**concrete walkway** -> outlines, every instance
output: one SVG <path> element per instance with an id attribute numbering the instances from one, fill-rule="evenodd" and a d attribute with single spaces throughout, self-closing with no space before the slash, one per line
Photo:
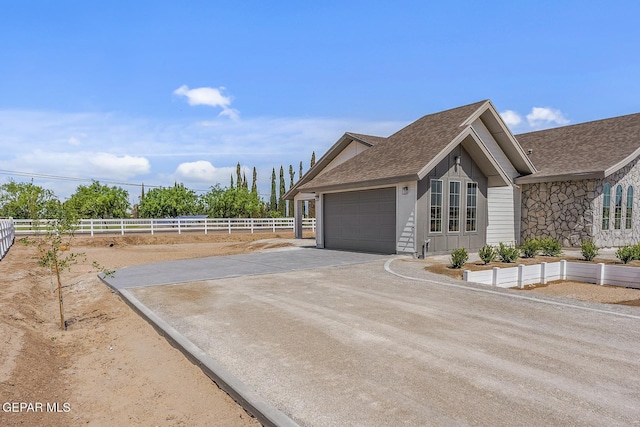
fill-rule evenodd
<path id="1" fill-rule="evenodd" d="M 640 314 L 634 308 L 585 303 L 575 304 L 569 299 L 536 297 L 516 291 L 477 286 L 427 273 L 417 261 L 362 254 L 363 258 L 340 265 L 328 261 L 335 256 L 344 262 L 352 253 L 312 250 L 307 261 L 326 265 L 307 269 L 302 262 L 305 252 L 295 250 L 268 254 L 295 269 L 266 274 L 204 280 L 172 286 L 129 287 L 121 293 L 208 371 L 209 367 L 230 378 L 231 388 L 241 390 L 234 398 L 255 408 L 266 425 L 338 426 L 439 425 L 608 425 L 637 425 L 640 417 Z M 275 266 L 260 255 L 254 264 Z M 324 263 L 312 260 L 314 254 L 327 259 Z"/>

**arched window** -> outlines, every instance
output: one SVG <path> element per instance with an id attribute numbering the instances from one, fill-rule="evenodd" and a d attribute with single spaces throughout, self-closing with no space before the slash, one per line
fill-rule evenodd
<path id="1" fill-rule="evenodd" d="M 610 184 L 605 183 L 603 187 L 603 198 L 602 221 L 602 230 L 609 230 L 610 216 L 610 203 L 611 195 Z"/>
<path id="2" fill-rule="evenodd" d="M 614 223 L 614 228 L 617 230 L 621 229 L 622 221 L 622 208 L 623 190 L 621 185 L 616 186 L 615 199 Z"/>
<path id="3" fill-rule="evenodd" d="M 633 209 L 633 187 L 629 186 L 627 191 L 626 210 L 626 217 L 625 228 L 627 229 L 631 229 L 632 227 Z"/>

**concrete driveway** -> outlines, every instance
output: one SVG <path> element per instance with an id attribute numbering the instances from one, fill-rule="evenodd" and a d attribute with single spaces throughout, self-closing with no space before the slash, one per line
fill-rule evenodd
<path id="1" fill-rule="evenodd" d="M 416 262 L 378 257 L 349 264 L 193 282 L 167 286 L 150 286 L 127 289 L 126 293 L 154 313 L 195 346 L 193 352 L 205 354 L 247 389 L 300 425 L 316 426 L 461 425 L 640 425 L 640 311 L 635 308 L 591 304 L 467 284 L 430 275 Z M 303 251 L 274 252 L 291 264 Z M 332 251 L 310 250 L 322 256 Z M 337 252 L 339 259 L 351 253 Z"/>

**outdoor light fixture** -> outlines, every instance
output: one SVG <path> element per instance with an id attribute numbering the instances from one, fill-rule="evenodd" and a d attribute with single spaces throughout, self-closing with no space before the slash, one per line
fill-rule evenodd
<path id="1" fill-rule="evenodd" d="M 456 165 L 460 165 L 460 160 L 461 162 L 460 156 L 456 156 L 455 159 L 455 163 Z"/>
<path id="2" fill-rule="evenodd" d="M 406 186 L 402 187 L 402 193 L 403 195 L 407 195 L 408 193 L 408 188 L 409 187 Z"/>

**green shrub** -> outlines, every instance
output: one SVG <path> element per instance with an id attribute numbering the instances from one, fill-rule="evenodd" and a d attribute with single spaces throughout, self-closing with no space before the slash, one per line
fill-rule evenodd
<path id="1" fill-rule="evenodd" d="M 581 243 L 581 250 L 583 258 L 587 261 L 592 261 L 598 254 L 598 247 L 590 240 L 586 240 Z"/>
<path id="2" fill-rule="evenodd" d="M 480 258 L 484 263 L 486 265 L 494 261 L 497 255 L 497 251 L 496 248 L 491 245 L 485 244 L 478 252 L 478 254 Z"/>
<path id="3" fill-rule="evenodd" d="M 524 242 L 520 249 L 523 257 L 526 258 L 533 258 L 538 255 L 541 247 L 541 243 L 538 239 L 532 238 L 534 239 L 529 239 Z"/>
<path id="4" fill-rule="evenodd" d="M 547 256 L 556 257 L 560 255 L 562 251 L 562 246 L 560 242 L 553 238 L 549 237 L 540 240 L 540 249 L 543 255 Z"/>
<path id="5" fill-rule="evenodd" d="M 509 263 L 513 263 L 519 258 L 520 254 L 520 249 L 516 247 L 512 246 L 507 246 L 500 242 L 498 250 L 498 255 L 502 262 Z"/>
<path id="6" fill-rule="evenodd" d="M 616 252 L 616 257 L 625 264 L 626 264 L 635 259 L 638 259 L 638 255 L 637 253 L 636 246 L 625 245 L 625 246 L 619 248 Z"/>
<path id="7" fill-rule="evenodd" d="M 468 258 L 468 251 L 464 248 L 459 248 L 451 251 L 451 264 L 454 269 L 460 269 L 467 262 Z"/>

